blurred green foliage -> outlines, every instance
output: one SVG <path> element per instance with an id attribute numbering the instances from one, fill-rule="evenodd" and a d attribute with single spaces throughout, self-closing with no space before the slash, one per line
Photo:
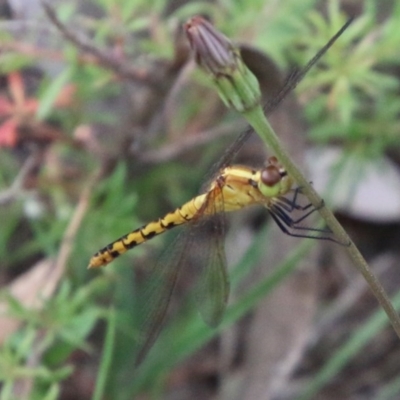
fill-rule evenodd
<path id="1" fill-rule="evenodd" d="M 198 192 L 207 169 L 215 158 L 212 143 L 194 167 L 192 158 L 143 165 L 128 153 L 103 157 L 77 141 L 73 133 L 80 124 L 108 126 L 108 133 L 118 130 L 127 111 L 118 109 L 116 99 L 124 96 L 130 83 L 92 59 L 67 41 L 55 45 L 60 69 L 56 77 L 44 74 L 34 94 L 40 105 L 34 119 L 52 122 L 66 137 L 59 145 L 66 165 L 77 165 L 77 178 L 50 180 L 53 164 L 43 164 L 35 189 L 21 191 L 11 203 L 0 204 L 0 267 L 5 275 L 18 275 L 43 256 L 55 258 L 80 194 L 93 171 L 101 164 L 110 164 L 107 177 L 101 180 L 92 194 L 91 205 L 77 234 L 72 240 L 72 250 L 65 273 L 54 296 L 46 300 L 41 310 L 32 310 L 4 291 L 3 300 L 9 306 L 10 314 L 23 322 L 23 327 L 5 341 L 0 348 L 0 364 L 1 400 L 13 399 L 15 387 L 21 379 L 32 378 L 31 399 L 57 399 L 60 393 L 61 383 L 73 373 L 72 353 L 80 348 L 92 355 L 103 345 L 103 341 L 87 339 L 97 323 L 106 331 L 99 375 L 93 398 L 127 399 L 143 390 L 153 391 L 154 398 L 161 398 L 166 376 L 170 369 L 216 334 L 188 310 L 176 318 L 150 354 L 137 378 L 129 385 L 125 384 L 133 374 L 129 360 L 137 333 L 132 323 L 141 301 L 134 296 L 138 284 L 132 265 L 140 271 L 156 260 L 158 251 L 172 242 L 170 237 L 160 239 L 125 255 L 112 267 L 100 272 L 86 270 L 89 258 L 99 248 L 151 219 L 155 219 L 191 198 Z M 87 33 L 96 47 L 108 51 L 139 70 L 157 70 L 175 58 L 176 32 L 180 24 L 195 13 L 207 13 L 219 29 L 235 40 L 252 44 L 264 50 L 281 68 L 300 67 L 318 51 L 346 20 L 337 0 L 328 0 L 327 16 L 316 10 L 317 0 L 289 0 L 282 2 L 259 0 L 244 1 L 226 0 L 214 3 L 195 1 L 173 8 L 169 1 L 117 0 L 93 0 L 97 17 L 81 14 L 73 3 L 66 1 L 57 6 L 57 15 L 65 24 Z M 367 156 L 376 156 L 400 145 L 398 79 L 400 32 L 400 1 L 394 1 L 392 12 L 383 20 L 379 19 L 379 2 L 366 0 L 359 15 L 347 31 L 303 81 L 297 91 L 310 127 L 309 136 L 315 142 L 339 142 L 345 148 L 357 147 Z M 25 68 L 38 68 L 44 57 L 39 46 L 35 52 L 24 52 L 16 45 L 25 43 L 3 28 L 0 38 L 14 51 L 0 52 L 0 65 L 2 74 Z M 281 282 L 281 278 L 273 275 L 230 307 L 222 327 L 233 323 Z M 20 167 L 20 157 L 30 146 L 10 149 L 0 149 L 0 189 L 3 193 L 11 186 Z M 178 126 L 183 131 L 192 125 L 206 126 L 197 120 L 194 111 L 199 108 L 195 92 L 182 101 Z M 154 135 L 148 126 L 143 136 L 129 137 L 145 149 L 174 143 L 168 132 Z M 55 108 L 55 101 L 63 86 L 71 82 L 76 89 L 73 104 L 62 110 Z M 282 263 L 282 279 L 302 256 L 298 254 L 296 259 Z M 257 247 L 253 247 L 243 262 L 249 267 L 257 260 Z M 28 362 L 34 350 L 40 361 L 31 367 Z M 156 106 L 148 111 L 154 121 L 161 112 Z M 27 212 L 35 204 L 39 212 Z M 56 40 L 48 34 L 49 46 Z M 48 21 L 46 28 L 51 33 L 53 28 Z M 113 148 L 112 138 L 105 149 Z M 255 246 L 264 246 L 265 238 Z"/>

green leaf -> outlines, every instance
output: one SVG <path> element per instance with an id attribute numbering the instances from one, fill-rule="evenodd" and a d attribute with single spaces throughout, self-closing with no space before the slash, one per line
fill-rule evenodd
<path id="1" fill-rule="evenodd" d="M 48 117 L 52 110 L 54 104 L 59 94 L 66 84 L 70 79 L 72 74 L 72 68 L 67 68 L 56 77 L 51 84 L 47 86 L 45 91 L 41 94 L 40 98 L 39 107 L 37 111 L 36 116 L 39 120 L 43 120 Z"/>

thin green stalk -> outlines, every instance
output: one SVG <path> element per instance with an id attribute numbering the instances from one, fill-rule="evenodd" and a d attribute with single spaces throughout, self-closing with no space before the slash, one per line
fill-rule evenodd
<path id="1" fill-rule="evenodd" d="M 290 156 L 283 147 L 264 114 L 261 105 L 261 94 L 258 81 L 246 66 L 241 58 L 239 51 L 230 40 L 215 29 L 211 24 L 200 17 L 194 17 L 185 24 L 186 32 L 197 62 L 202 69 L 210 76 L 221 98 L 227 106 L 233 108 L 243 115 L 268 147 L 285 167 L 288 173 L 302 189 L 303 193 L 307 196 L 312 204 L 319 212 L 321 216 L 340 242 L 344 243 L 348 252 L 356 267 L 366 279 L 371 290 L 386 313 L 396 333 L 400 339 L 400 319 L 382 286 L 370 269 L 367 263 L 350 238 L 320 197 L 293 162 Z M 352 20 L 349 20 L 328 43 L 329 47 L 342 33 Z M 312 61 L 309 66 L 314 65 Z"/>
<path id="2" fill-rule="evenodd" d="M 386 313 L 397 335 L 400 339 L 400 319 L 389 298 L 379 281 L 373 273 L 366 261 L 346 232 L 329 209 L 325 205 L 321 198 L 298 168 L 293 162 L 290 156 L 280 142 L 276 134 L 272 128 L 264 114 L 261 105 L 252 110 L 242 113 L 264 142 L 267 147 L 273 151 L 273 152 L 286 169 L 288 173 L 302 189 L 302 193 L 306 195 L 315 208 L 317 208 L 321 216 L 340 242 L 347 244 L 345 248 L 356 267 L 366 280 L 372 292 L 375 296 Z"/>

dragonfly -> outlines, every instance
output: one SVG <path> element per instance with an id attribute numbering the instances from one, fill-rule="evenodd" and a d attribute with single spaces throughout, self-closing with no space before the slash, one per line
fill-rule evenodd
<path id="1" fill-rule="evenodd" d="M 286 212 L 282 202 L 293 209 L 297 207 L 296 203 L 287 204 L 287 199 L 283 197 L 292 189 L 293 181 L 276 157 L 269 157 L 267 166 L 262 169 L 254 169 L 244 166 L 231 166 L 224 168 L 204 193 L 192 199 L 174 211 L 131 232 L 116 240 L 94 254 L 89 263 L 89 268 L 100 267 L 108 264 L 127 251 L 172 228 L 198 219 L 204 216 L 225 212 L 234 211 L 255 204 L 261 204 L 268 208 L 282 229 L 290 228 L 297 229 L 297 221 L 293 221 Z"/>
<path id="2" fill-rule="evenodd" d="M 249 128 L 240 135 L 223 156 L 215 167 L 216 173 L 203 192 L 175 210 L 123 236 L 107 245 L 92 256 L 89 263 L 89 268 L 98 268 L 108 264 L 129 250 L 175 227 L 183 225 L 187 227 L 179 236 L 150 271 L 152 285 L 146 293 L 145 309 L 142 313 L 144 317 L 140 327 L 140 335 L 136 360 L 136 366 L 141 363 L 156 340 L 161 329 L 178 275 L 182 267 L 189 265 L 196 259 L 196 264 L 202 269 L 198 286 L 199 310 L 205 322 L 212 327 L 217 326 L 223 317 L 229 295 L 229 285 L 223 239 L 225 213 L 235 211 L 254 205 L 265 206 L 273 219 L 284 233 L 292 236 L 330 240 L 338 242 L 329 230 L 304 226 L 303 222 L 317 209 L 310 204 L 303 205 L 297 200 L 301 195 L 301 188 L 294 188 L 294 181 L 276 157 L 270 157 L 265 167 L 257 169 L 238 165 L 230 165 L 232 161 L 252 132 Z M 303 69 L 291 75 L 281 90 L 263 110 L 267 113 L 271 112 L 300 81 L 309 70 L 323 55 L 350 24 L 350 19 L 307 64 Z M 202 242 L 201 250 L 196 251 L 200 237 Z"/>
<path id="3" fill-rule="evenodd" d="M 93 255 L 89 263 L 89 269 L 105 266 L 129 250 L 175 227 L 185 224 L 190 225 L 189 229 L 177 238 L 175 248 L 168 249 L 167 258 L 161 258 L 152 273 L 155 285 L 147 294 L 149 300 L 145 313 L 147 322 L 140 329 L 143 340 L 137 361 L 141 361 L 158 336 L 180 269 L 186 265 L 190 264 L 197 245 L 196 241 L 201 237 L 203 248 L 196 253 L 196 263 L 204 270 L 200 273 L 202 280 L 198 288 L 202 299 L 198 309 L 206 323 L 212 327 L 217 326 L 223 317 L 229 293 L 229 284 L 223 240 L 224 236 L 224 213 L 238 210 L 253 205 L 265 206 L 274 220 L 283 232 L 292 236 L 321 239 L 336 241 L 332 233 L 327 230 L 301 225 L 317 209 L 310 204 L 302 205 L 297 201 L 302 192 L 300 188 L 293 188 L 294 181 L 275 157 L 270 157 L 265 167 L 257 169 L 239 165 L 224 167 L 203 193 L 195 197 L 180 207 L 162 217 L 143 226 L 125 235 L 106 246 Z M 298 214 L 296 219 L 292 218 L 295 210 Z"/>

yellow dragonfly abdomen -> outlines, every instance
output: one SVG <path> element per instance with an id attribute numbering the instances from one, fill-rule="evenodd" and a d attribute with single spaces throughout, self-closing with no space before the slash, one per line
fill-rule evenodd
<path id="1" fill-rule="evenodd" d="M 173 227 L 180 225 L 192 220 L 204 202 L 206 194 L 202 194 L 191 200 L 175 210 L 167 214 L 163 217 L 149 223 L 125 235 L 106 246 L 93 255 L 89 264 L 89 268 L 100 267 L 106 265 L 122 254 L 138 245 L 143 243 Z"/>

